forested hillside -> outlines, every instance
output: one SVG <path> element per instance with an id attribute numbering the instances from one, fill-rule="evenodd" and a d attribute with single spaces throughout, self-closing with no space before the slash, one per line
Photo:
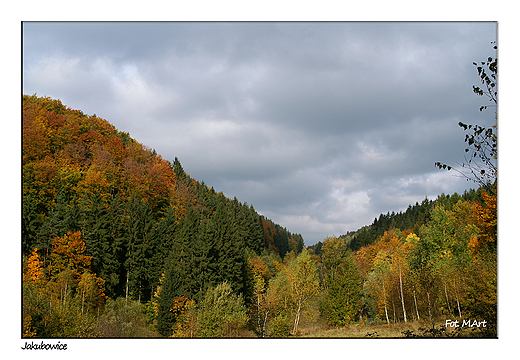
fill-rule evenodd
<path id="1" fill-rule="evenodd" d="M 24 335 L 45 336 L 81 336 L 93 331 L 94 320 L 84 316 L 84 324 L 70 324 L 78 320 L 75 312 L 100 314 L 108 301 L 123 297 L 126 305 L 131 299 L 149 306 L 152 320 L 157 320 L 154 312 L 162 315 L 163 307 L 170 309 L 172 297 L 167 304 L 158 295 L 163 280 L 162 293 L 168 292 L 171 297 L 183 296 L 200 301 L 209 287 L 225 282 L 249 304 L 254 290 L 250 262 L 251 257 L 258 256 L 263 252 L 280 260 L 290 251 L 298 252 L 303 249 L 303 238 L 259 215 L 252 206 L 226 197 L 185 173 L 178 159 L 170 162 L 130 137 L 128 133 L 119 131 L 106 120 L 67 108 L 59 100 L 25 95 L 23 101 L 23 179 L 22 250 L 24 261 Z M 98 335 L 109 335 L 100 329 Z"/>
<path id="2" fill-rule="evenodd" d="M 484 200 L 480 192 L 472 189 L 466 191 L 461 195 L 455 193 L 451 195 L 440 194 L 436 200 L 430 200 L 426 197 L 420 204 L 417 201 L 415 205 L 409 205 L 407 209 L 403 212 L 395 213 L 394 211 L 382 214 L 377 218 L 375 218 L 372 224 L 363 227 L 359 229 L 340 236 L 347 244 L 350 249 L 354 251 L 358 250 L 364 246 L 371 245 L 387 231 L 395 228 L 402 229 L 410 229 L 417 234 L 422 224 L 423 226 L 429 220 L 430 214 L 434 207 L 439 206 L 443 206 L 445 210 L 451 210 L 456 203 L 460 200 L 465 201 L 476 202 L 482 204 Z M 322 242 L 318 242 L 315 246 L 315 253 L 320 253 Z"/>
<path id="3" fill-rule="evenodd" d="M 496 184 L 461 194 L 444 195 L 409 206 L 405 212 L 381 214 L 372 224 L 345 235 L 328 237 L 313 247 L 305 248 L 303 238 L 258 214 L 252 206 L 227 197 L 186 174 L 177 158 L 170 162 L 103 119 L 67 108 L 59 100 L 25 95 L 23 99 L 23 198 L 22 231 L 23 281 L 23 337 L 258 337 L 329 336 L 332 329 L 343 329 L 339 336 L 349 336 L 352 325 L 366 326 L 366 335 L 375 334 L 373 326 L 415 323 L 425 329 L 421 335 L 407 328 L 396 336 L 496 336 L 497 292 L 497 235 Z M 447 319 L 481 322 L 477 325 L 449 329 L 436 326 Z"/>
<path id="4" fill-rule="evenodd" d="M 408 208 L 405 213 L 381 215 L 372 225 L 342 236 L 328 238 L 314 246 L 313 252 L 322 259 L 324 278 L 337 280 L 339 265 L 346 262 L 351 252 L 355 258 L 360 279 L 357 288 L 357 305 L 350 318 L 366 316 L 381 322 L 389 323 L 428 320 L 432 329 L 437 318 L 458 319 L 460 325 L 469 318 L 486 322 L 486 327 L 477 328 L 488 336 L 496 335 L 497 303 L 497 222 L 496 191 L 490 194 L 481 189 L 477 192 L 471 191 L 461 196 L 455 194 L 451 196 L 440 195 L 435 201 L 425 200 L 420 204 Z M 345 324 L 344 315 L 335 311 L 328 314 L 329 319 L 339 324 Z M 359 238 L 364 240 L 359 246 Z"/>

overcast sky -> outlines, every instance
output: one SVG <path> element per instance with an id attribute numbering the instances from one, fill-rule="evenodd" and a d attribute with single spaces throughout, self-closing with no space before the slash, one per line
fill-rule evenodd
<path id="1" fill-rule="evenodd" d="M 302 233 L 306 245 L 312 245 L 328 235 L 340 235 L 369 224 L 382 213 L 404 211 L 408 205 L 445 193 L 461 192 L 477 185 L 457 177 L 455 172 L 437 170 L 433 163 L 440 161 L 454 165 L 464 159 L 464 131 L 457 126 L 458 122 L 491 126 L 494 122 L 494 110 L 478 111 L 487 100 L 472 93 L 472 85 L 479 85 L 479 78 L 473 63 L 495 55 L 490 42 L 497 40 L 497 25 L 492 22 L 394 22 L 224 23 L 181 22 L 177 23 L 30 23 L 23 24 L 23 93 L 58 98 L 68 107 L 101 117 L 169 160 L 178 157 L 187 173 L 231 198 L 253 205 L 257 211 L 294 233 Z"/>

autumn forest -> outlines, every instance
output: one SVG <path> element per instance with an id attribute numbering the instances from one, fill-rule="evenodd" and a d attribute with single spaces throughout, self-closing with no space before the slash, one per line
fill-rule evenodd
<path id="1" fill-rule="evenodd" d="M 24 94 L 22 104 L 23 116 L 22 273 L 22 337 L 50 338 L 265 337 L 497 337 L 497 181 L 484 183 L 462 194 L 440 194 L 435 200 L 426 198 L 402 212 L 382 214 L 371 224 L 343 235 L 327 237 L 315 245 L 306 247 L 303 237 L 259 214 L 252 205 L 232 199 L 186 173 L 178 158 L 169 161 L 101 118 L 68 108 L 60 100 Z"/>
<path id="2" fill-rule="evenodd" d="M 440 195 L 434 200 L 425 199 L 402 212 L 382 214 L 371 224 L 348 234 L 327 237 L 314 246 L 305 247 L 303 238 L 257 213 L 252 205 L 228 198 L 185 172 L 177 158 L 170 162 L 103 119 L 74 110 L 51 98 L 23 95 L 23 210 L 22 217 L 23 305 L 22 309 L 23 337 L 53 338 L 112 337 L 337 337 L 496 336 L 497 302 L 497 233 L 496 184 L 459 194 Z M 380 328 L 400 325 L 396 332 L 385 335 Z M 448 321 L 458 321 L 467 325 L 450 328 Z"/>

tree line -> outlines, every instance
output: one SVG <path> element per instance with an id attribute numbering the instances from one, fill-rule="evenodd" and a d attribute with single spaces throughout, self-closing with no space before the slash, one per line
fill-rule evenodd
<path id="1" fill-rule="evenodd" d="M 377 239 L 382 236 L 385 232 L 395 228 L 402 229 L 410 229 L 418 234 L 420 227 L 426 223 L 429 218 L 431 212 L 434 207 L 441 205 L 447 210 L 451 210 L 454 205 L 460 200 L 474 202 L 483 204 L 483 198 L 479 190 L 470 189 L 465 191 L 461 196 L 457 193 L 451 194 L 441 194 L 435 200 L 431 200 L 426 197 L 421 203 L 417 202 L 413 206 L 409 204 L 405 212 L 401 211 L 397 213 L 393 211 L 382 214 L 375 218 L 372 224 L 364 226 L 359 229 L 338 236 L 344 240 L 352 251 L 357 251 L 362 247 L 374 244 Z M 321 241 L 312 246 L 316 254 L 320 254 L 323 244 Z"/>

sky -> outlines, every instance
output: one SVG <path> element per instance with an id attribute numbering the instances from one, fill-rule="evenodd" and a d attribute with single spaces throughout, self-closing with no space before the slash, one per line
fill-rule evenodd
<path id="1" fill-rule="evenodd" d="M 25 22 L 22 27 L 22 92 L 60 99 L 66 106 L 103 118 L 170 161 L 177 156 L 187 174 L 232 198 L 253 205 L 257 212 L 295 233 L 302 234 L 306 245 L 312 245 L 331 235 L 337 236 L 370 224 L 382 213 L 404 211 L 410 204 L 476 187 L 452 171 L 441 171 L 434 166 L 436 160 L 455 166 L 463 161 L 465 134 L 457 122 L 490 126 L 495 122 L 495 110 L 479 111 L 480 106 L 489 104 L 487 99 L 474 94 L 471 86 L 480 84 L 474 63 L 497 55 L 490 44 L 497 39 L 497 22 L 64 22 Z"/>

